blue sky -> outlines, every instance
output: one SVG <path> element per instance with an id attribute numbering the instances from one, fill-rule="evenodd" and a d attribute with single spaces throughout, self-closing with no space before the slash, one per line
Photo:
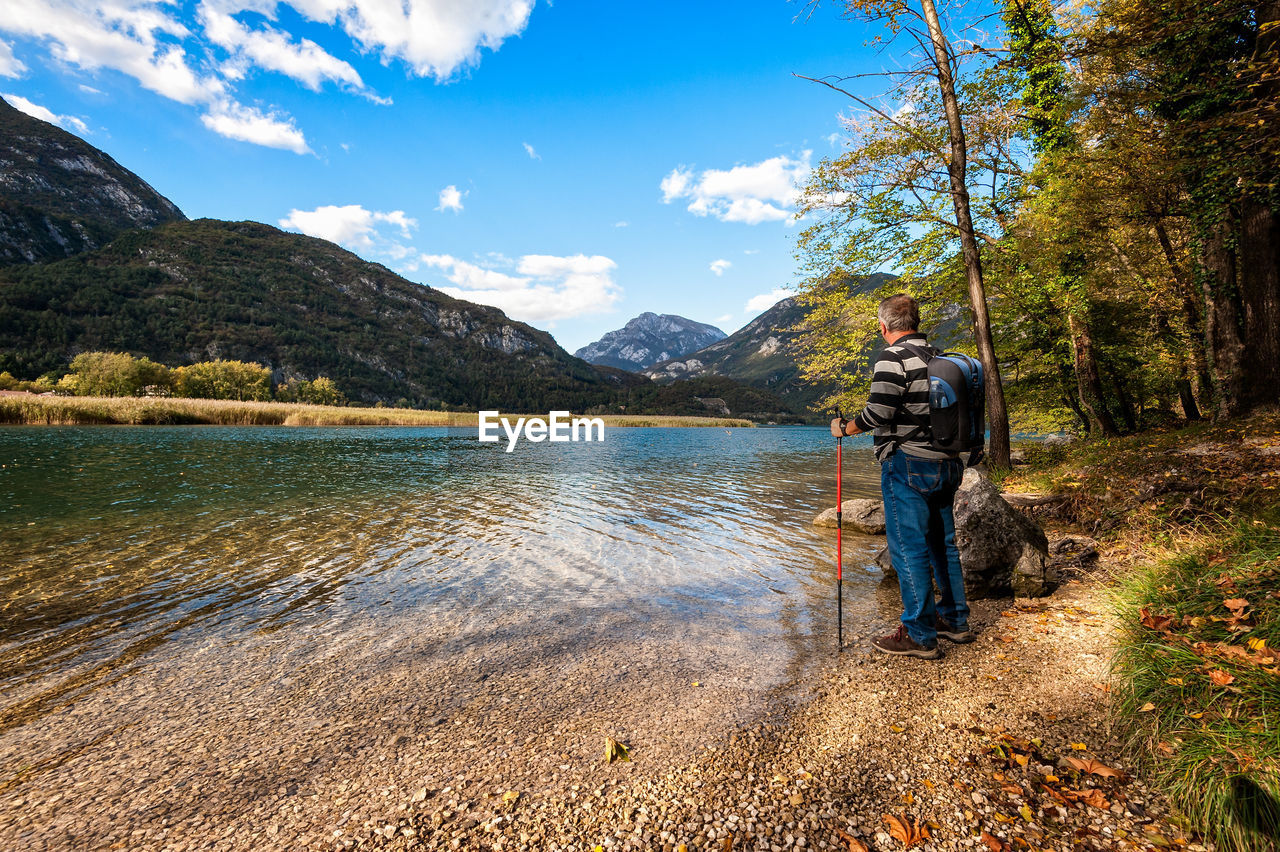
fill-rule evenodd
<path id="1" fill-rule="evenodd" d="M 838 151 L 842 116 L 853 104 L 836 93 L 791 75 L 849 75 L 880 70 L 893 59 L 865 47 L 870 31 L 825 5 L 810 16 L 802 3 L 765 0 L 708 3 L 497 0 L 182 0 L 176 3 L 118 0 L 111 5 L 81 0 L 6 0 L 0 7 L 0 91 L 13 105 L 64 125 L 142 176 L 192 217 L 256 220 L 331 239 L 414 280 L 490 305 L 550 332 L 571 352 L 644 311 L 679 314 L 733 331 L 771 303 L 795 279 L 793 190 L 812 164 Z M 858 84 L 868 94 L 880 87 L 874 79 Z"/>

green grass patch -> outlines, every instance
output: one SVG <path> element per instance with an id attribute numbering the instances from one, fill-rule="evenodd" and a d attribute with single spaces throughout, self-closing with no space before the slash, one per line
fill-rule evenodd
<path id="1" fill-rule="evenodd" d="M 1214 839 L 1223 852 L 1275 850 L 1280 836 L 1280 652 L 1280 530 L 1253 518 L 1211 530 L 1194 546 L 1133 574 L 1116 587 L 1116 597 L 1122 628 L 1114 671 L 1118 682 L 1116 716 L 1134 758 L 1196 828 Z"/>

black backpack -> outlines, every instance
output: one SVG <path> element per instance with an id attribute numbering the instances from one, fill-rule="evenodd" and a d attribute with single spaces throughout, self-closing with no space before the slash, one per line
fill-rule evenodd
<path id="1" fill-rule="evenodd" d="M 965 354 L 954 352 L 938 352 L 931 347 L 923 347 L 901 341 L 897 345 L 909 350 L 925 361 L 929 382 L 929 414 L 927 420 L 902 408 L 902 414 L 918 427 L 898 441 L 913 440 L 922 433 L 928 434 L 931 448 L 948 453 L 972 453 L 968 464 L 976 464 L 981 458 L 985 441 L 985 379 L 981 362 Z"/>

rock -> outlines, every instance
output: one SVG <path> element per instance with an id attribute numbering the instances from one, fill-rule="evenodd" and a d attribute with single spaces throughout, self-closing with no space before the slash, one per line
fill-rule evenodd
<path id="1" fill-rule="evenodd" d="M 1051 435 L 1043 439 L 1042 444 L 1048 447 L 1053 447 L 1066 446 L 1072 443 L 1075 439 L 1075 435 Z"/>
<path id="2" fill-rule="evenodd" d="M 1044 597 L 1057 587 L 1058 574 L 1056 566 L 1048 561 L 1048 541 L 1040 526 L 1011 507 L 981 468 L 968 468 L 955 499 L 956 539 L 965 581 L 966 597 L 970 600 L 998 597 Z M 876 562 L 889 578 L 896 576 L 886 548 L 876 555 Z"/>
<path id="3" fill-rule="evenodd" d="M 956 540 L 964 573 L 967 598 L 973 599 L 1008 596 L 1041 597 L 1053 591 L 1057 584 L 1057 571 L 1047 562 L 1048 540 L 1039 525 L 1014 509 L 1003 499 L 997 486 L 978 468 L 969 468 L 955 499 Z"/>
<path id="4" fill-rule="evenodd" d="M 841 504 L 842 524 L 844 529 L 871 535 L 882 535 L 885 529 L 883 506 L 880 500 L 860 498 L 845 501 Z M 814 525 L 833 528 L 837 527 L 835 506 L 825 510 L 814 519 Z"/>
<path id="5" fill-rule="evenodd" d="M 1010 449 L 1010 462 L 1014 465 L 1023 465 L 1027 464 L 1025 449 Z"/>

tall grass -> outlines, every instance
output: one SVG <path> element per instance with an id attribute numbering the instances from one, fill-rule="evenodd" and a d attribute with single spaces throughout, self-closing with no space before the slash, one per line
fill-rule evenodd
<path id="1" fill-rule="evenodd" d="M 51 425 L 202 425 L 371 426 L 476 426 L 476 414 L 392 408 L 355 408 L 289 403 L 167 398 L 0 396 L 0 424 Z M 751 421 L 696 417 L 609 415 L 602 418 L 608 426 L 751 426 Z"/>
<path id="2" fill-rule="evenodd" d="M 1280 849 L 1280 664 L 1272 650 L 1280 646 L 1280 531 L 1251 518 L 1210 529 L 1192 546 L 1130 576 L 1115 589 L 1122 630 L 1115 666 L 1118 683 L 1116 716 L 1133 755 L 1184 814 L 1226 852 L 1260 852 Z M 1145 626 L 1140 613 L 1145 608 L 1148 616 Z"/>

